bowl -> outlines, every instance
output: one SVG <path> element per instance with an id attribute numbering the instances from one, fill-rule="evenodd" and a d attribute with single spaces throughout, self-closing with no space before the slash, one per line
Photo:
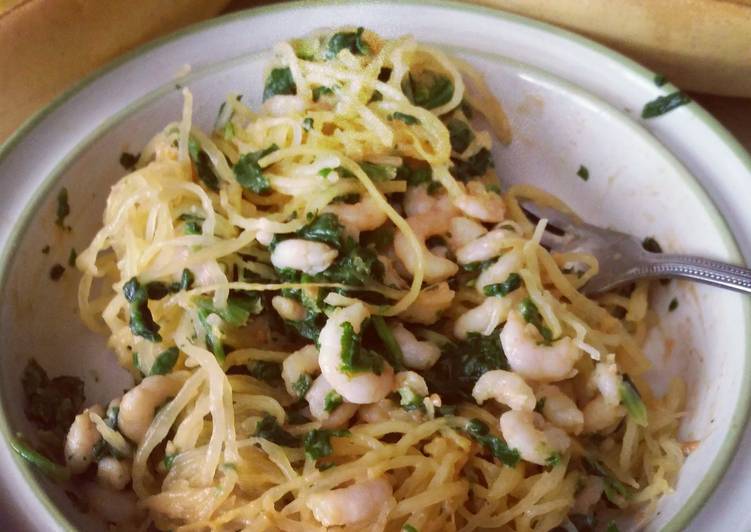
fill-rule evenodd
<path id="1" fill-rule="evenodd" d="M 194 92 L 194 122 L 208 130 L 227 92 L 243 93 L 251 104 L 260 103 L 263 67 L 273 43 L 333 24 L 364 25 L 388 37 L 411 33 L 476 65 L 509 114 L 514 135 L 512 145 L 494 149 L 497 172 L 504 183 L 531 183 L 562 197 L 586 220 L 644 237 L 654 235 L 668 252 L 692 253 L 739 263 L 751 252 L 751 222 L 740 207 L 741 192 L 748 192 L 748 158 L 721 127 L 693 103 L 660 118 L 642 122 L 638 117 L 644 103 L 676 88 L 653 85 L 653 74 L 606 49 L 561 30 L 504 13 L 456 4 L 414 4 L 401 2 L 315 3 L 280 5 L 233 14 L 178 33 L 139 50 L 85 81 L 31 120 L 5 144 L 0 152 L 0 237 L 5 245 L 0 266 L 0 428 L 4 435 L 34 432 L 24 417 L 20 376 L 28 359 L 34 356 L 51 375 L 72 374 L 85 380 L 87 403 L 106 401 L 129 384 L 129 375 L 118 367 L 103 337 L 86 330 L 76 313 L 77 274 L 69 266 L 57 283 L 48 278 L 53 263 L 65 264 L 71 249 L 84 250 L 99 226 L 109 189 L 124 172 L 118 161 L 122 151 L 137 152 L 154 133 L 180 116 L 182 86 Z M 663 499 L 648 530 L 684 528 L 707 500 L 731 460 L 745 424 L 750 398 L 749 348 L 751 308 L 745 298 L 735 293 L 674 281 L 658 290 L 651 304 L 661 319 L 648 338 L 647 351 L 655 366 L 650 379 L 658 393 L 672 376 L 679 375 L 689 384 L 689 398 L 679 437 L 702 442 L 686 461 L 673 494 Z M 37 475 L 3 448 L 3 484 L 24 513 L 16 516 L 20 525 L 42 529 L 100 529 L 101 522 L 71 505 L 64 488 Z M 72 232 L 55 227 L 56 196 L 62 186 L 69 190 Z M 580 164 L 589 168 L 589 181 L 576 176 Z M 667 310 L 673 297 L 681 303 L 673 313 Z"/>

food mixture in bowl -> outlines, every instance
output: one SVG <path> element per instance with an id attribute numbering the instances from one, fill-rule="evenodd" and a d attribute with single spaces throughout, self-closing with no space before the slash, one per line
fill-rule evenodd
<path id="1" fill-rule="evenodd" d="M 47 463 L 47 469 L 111 489 L 132 491 L 138 500 L 138 527 L 165 530 L 309 530 L 343 526 L 346 530 L 433 531 L 487 529 L 520 530 L 615 530 L 622 515 L 646 521 L 660 497 L 669 492 L 684 458 L 676 436 L 685 392 L 677 380 L 662 399 L 653 396 L 642 377 L 649 365 L 640 348 L 655 317 L 648 307 L 649 281 L 590 300 L 578 291 L 598 270 L 597 260 L 585 253 L 551 254 L 539 242 L 546 220 L 531 222 L 518 205 L 524 198 L 566 210 L 559 200 L 535 188 L 517 185 L 501 192 L 491 153 L 493 138 L 508 144 L 512 136 L 503 110 L 473 68 L 407 36 L 388 41 L 360 27 L 326 31 L 276 46 L 263 91 L 264 104 L 254 111 L 233 94 L 222 104 L 210 136 L 191 124 L 192 94 L 184 89 L 183 117 L 157 134 L 129 164 L 133 169 L 111 189 L 101 229 L 75 262 L 83 274 L 78 293 L 81 317 L 90 328 L 107 335 L 120 364 L 135 377 L 131 390 L 113 390 L 110 404 L 90 406 L 75 417 L 63 442 L 66 471 Z M 53 382 L 32 362 L 24 379 L 27 398 L 45 394 Z M 44 465 L 42 457 L 21 446 L 28 456 Z"/>

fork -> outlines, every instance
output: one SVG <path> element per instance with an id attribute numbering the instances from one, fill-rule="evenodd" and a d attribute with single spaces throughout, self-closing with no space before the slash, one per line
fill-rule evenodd
<path id="1" fill-rule="evenodd" d="M 523 201 L 521 205 L 526 214 L 536 221 L 545 218 L 548 222 L 540 243 L 553 252 L 585 252 L 595 256 L 599 264 L 599 272 L 583 286 L 583 292 L 587 295 L 596 295 L 641 278 L 683 278 L 751 294 L 751 269 L 718 261 L 690 255 L 664 254 L 660 251 L 648 251 L 642 242 L 632 235 L 595 226 L 578 220 L 558 210 L 529 201 Z"/>

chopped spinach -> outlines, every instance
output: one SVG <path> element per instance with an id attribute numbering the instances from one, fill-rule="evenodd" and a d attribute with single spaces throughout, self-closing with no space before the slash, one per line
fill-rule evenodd
<path id="1" fill-rule="evenodd" d="M 22 458 L 37 469 L 46 476 L 56 481 L 62 482 L 70 479 L 70 471 L 65 467 L 54 462 L 17 438 L 11 436 L 10 444 L 13 450 Z"/>
<path id="2" fill-rule="evenodd" d="M 150 370 L 149 375 L 164 375 L 170 372 L 176 363 L 179 356 L 179 350 L 175 347 L 170 347 L 157 356 Z"/>
<path id="3" fill-rule="evenodd" d="M 552 331 L 544 324 L 542 316 L 537 307 L 530 297 L 526 297 L 519 305 L 519 310 L 521 315 L 525 321 L 534 325 L 543 338 L 544 342 L 548 345 L 552 340 Z"/>
<path id="4" fill-rule="evenodd" d="M 660 116 L 669 112 L 681 106 L 691 102 L 691 98 L 681 91 L 676 91 L 667 95 L 657 97 L 656 99 L 649 102 L 645 105 L 640 116 L 644 119 L 648 119 Z"/>
<path id="5" fill-rule="evenodd" d="M 604 492 L 608 500 L 616 504 L 620 503 L 619 498 L 630 500 L 633 496 L 633 488 L 624 484 L 615 477 L 603 464 L 593 457 L 585 455 L 585 463 L 593 472 L 602 477 L 604 484 Z"/>
<path id="6" fill-rule="evenodd" d="M 257 194 L 265 194 L 271 191 L 270 183 L 267 177 L 263 175 L 263 172 L 258 163 L 259 160 L 278 149 L 277 144 L 273 144 L 263 150 L 247 153 L 241 156 L 237 163 L 233 167 L 236 181 L 245 189 L 253 192 Z"/>
<path id="7" fill-rule="evenodd" d="M 626 409 L 629 415 L 638 426 L 647 427 L 647 409 L 635 385 L 628 375 L 624 374 L 622 383 L 619 388 L 619 395 L 622 403 Z"/>
<path id="8" fill-rule="evenodd" d="M 254 436 L 265 439 L 282 446 L 291 447 L 295 447 L 299 445 L 299 439 L 282 428 L 278 423 L 275 417 L 270 415 L 266 414 L 261 420 L 257 422 Z"/>
<path id="9" fill-rule="evenodd" d="M 313 460 L 331 455 L 333 451 L 330 440 L 331 437 L 345 437 L 350 435 L 349 430 L 340 430 L 314 429 L 305 435 L 303 442 L 306 456 Z"/>
<path id="10" fill-rule="evenodd" d="M 656 86 L 660 87 L 666 84 L 667 83 L 667 79 L 664 75 L 660 74 L 655 74 L 653 80 Z"/>
<path id="11" fill-rule="evenodd" d="M 312 377 L 306 373 L 302 373 L 295 383 L 293 383 L 292 388 L 298 398 L 304 398 L 308 392 L 312 384 Z"/>
<path id="12" fill-rule="evenodd" d="M 413 187 L 432 182 L 432 168 L 429 166 L 412 166 L 404 164 L 397 169 L 396 178 L 398 179 L 407 181 L 408 186 Z"/>
<path id="13" fill-rule="evenodd" d="M 140 157 L 140 153 L 133 154 L 123 151 L 120 156 L 119 162 L 123 169 L 130 171 L 134 170 L 138 161 Z"/>
<path id="14" fill-rule="evenodd" d="M 52 281 L 57 281 L 61 278 L 65 271 L 65 267 L 58 263 L 55 263 L 51 268 L 49 272 L 49 276 Z"/>
<path id="15" fill-rule="evenodd" d="M 611 520 L 608 524 L 605 532 L 619 532 L 619 528 L 615 522 Z"/>
<path id="16" fill-rule="evenodd" d="M 63 229 L 70 229 L 70 227 L 65 225 L 65 219 L 71 212 L 68 199 L 68 188 L 62 187 L 57 196 L 56 225 Z"/>
<path id="17" fill-rule="evenodd" d="M 295 233 L 296 236 L 303 239 L 324 243 L 341 250 L 343 240 L 344 228 L 335 214 L 331 213 L 324 213 L 317 216 Z"/>
<path id="18" fill-rule="evenodd" d="M 401 532 L 419 532 L 417 528 L 408 523 L 404 523 L 406 524 L 402 525 Z"/>
<path id="19" fill-rule="evenodd" d="M 505 465 L 514 468 L 520 459 L 520 455 L 518 450 L 509 448 L 507 444 L 499 437 L 491 435 L 486 424 L 478 419 L 472 418 L 466 425 L 464 429 L 466 433 L 479 443 L 488 448 L 493 456 L 497 458 Z"/>
<path id="20" fill-rule="evenodd" d="M 152 342 L 160 342 L 162 339 L 158 332 L 160 327 L 154 320 L 148 305 L 148 293 L 145 287 L 141 285 L 136 277 L 133 277 L 123 285 L 123 292 L 125 299 L 129 302 L 130 318 L 130 329 L 134 335 L 142 337 Z"/>
<path id="21" fill-rule="evenodd" d="M 372 247 L 381 252 L 386 251 L 393 242 L 394 238 L 394 228 L 385 224 L 375 230 L 362 232 L 360 235 L 360 243 L 365 247 Z"/>
<path id="22" fill-rule="evenodd" d="M 490 267 L 496 261 L 497 257 L 496 257 L 482 261 L 478 261 L 467 263 L 462 265 L 462 269 L 468 272 L 477 272 L 482 271 Z"/>
<path id="23" fill-rule="evenodd" d="M 324 409 L 327 413 L 331 413 L 343 403 L 343 397 L 339 393 L 332 389 L 328 392 L 324 398 Z"/>
<path id="24" fill-rule="evenodd" d="M 517 273 L 510 273 L 505 281 L 500 283 L 490 284 L 483 287 L 483 291 L 486 296 L 505 296 L 521 287 L 522 283 L 521 276 Z"/>
<path id="25" fill-rule="evenodd" d="M 341 349 L 342 349 L 340 369 L 350 375 L 355 373 L 366 372 L 372 372 L 380 376 L 383 369 L 383 361 L 379 354 L 362 347 L 360 335 L 354 332 L 354 328 L 350 322 L 344 322 L 341 326 L 342 331 L 341 340 Z"/>
<path id="26" fill-rule="evenodd" d="M 474 138 L 474 134 L 468 124 L 464 121 L 456 118 L 453 118 L 446 123 L 450 134 L 450 143 L 454 152 L 461 153 L 466 150 Z"/>
<path id="27" fill-rule="evenodd" d="M 267 361 L 250 361 L 247 365 L 248 373 L 253 377 L 259 380 L 269 383 L 278 382 L 281 378 L 281 367 L 278 363 Z"/>
<path id="28" fill-rule="evenodd" d="M 263 94 L 263 102 L 276 95 L 295 95 L 297 90 L 291 71 L 289 67 L 281 67 L 272 69 L 265 82 Z"/>
<path id="29" fill-rule="evenodd" d="M 562 459 L 560 452 L 554 452 L 548 456 L 545 461 L 545 464 L 547 468 L 551 469 L 559 465 Z"/>
<path id="30" fill-rule="evenodd" d="M 400 406 L 407 411 L 412 411 L 420 409 L 424 409 L 424 396 L 419 395 L 409 387 L 405 386 L 397 390 L 400 397 Z"/>
<path id="31" fill-rule="evenodd" d="M 78 255 L 75 249 L 76 248 L 71 248 L 67 262 L 70 267 L 75 267 L 76 260 Z"/>
<path id="32" fill-rule="evenodd" d="M 314 102 L 318 102 L 322 96 L 328 96 L 334 94 L 334 90 L 327 86 L 317 86 L 312 89 L 312 98 Z"/>
<path id="33" fill-rule="evenodd" d="M 171 469 L 174 464 L 174 462 L 178 455 L 178 453 L 173 453 L 175 454 L 167 454 L 164 456 L 163 463 L 167 472 Z"/>
<path id="34" fill-rule="evenodd" d="M 589 178 L 589 171 L 587 167 L 581 164 L 577 172 L 577 176 L 579 176 L 583 181 L 587 181 Z"/>
<path id="35" fill-rule="evenodd" d="M 201 147 L 199 141 L 190 135 L 188 145 L 188 149 L 189 155 L 195 166 L 196 176 L 205 184 L 207 188 L 213 191 L 218 191 L 220 182 L 217 176 L 210 158 Z"/>
<path id="36" fill-rule="evenodd" d="M 678 308 L 679 304 L 677 298 L 673 298 L 670 302 L 668 306 L 668 311 L 671 312 L 672 312 Z"/>
<path id="37" fill-rule="evenodd" d="M 77 377 L 67 376 L 60 376 L 50 379 L 44 370 L 33 357 L 27 364 L 24 370 L 21 381 L 24 394 L 24 411 L 28 419 L 39 429 L 52 431 L 59 437 L 64 437 L 77 414 L 80 410 L 85 400 L 83 381 Z"/>
<path id="38" fill-rule="evenodd" d="M 382 316 L 378 315 L 373 315 L 371 321 L 378 336 L 386 347 L 386 351 L 389 355 L 388 360 L 391 365 L 396 371 L 400 371 L 404 369 L 404 357 L 401 348 L 392 333 L 391 329 Z"/>
<path id="39" fill-rule="evenodd" d="M 341 50 L 348 49 L 354 55 L 366 55 L 370 53 L 370 48 L 366 42 L 362 39 L 364 28 L 360 27 L 354 32 L 339 32 L 335 34 L 329 39 L 327 47 L 323 55 L 324 59 L 329 60 L 335 58 Z"/>
<path id="40" fill-rule="evenodd" d="M 202 225 L 204 218 L 193 214 L 187 213 L 183 213 L 177 219 L 184 222 L 184 230 L 185 234 L 192 235 L 202 234 Z"/>
<path id="41" fill-rule="evenodd" d="M 176 293 L 182 290 L 188 290 L 192 287 L 194 280 L 194 275 L 189 269 L 184 268 L 182 272 L 180 281 L 167 284 L 160 281 L 152 281 L 146 284 L 146 288 L 148 299 L 155 300 L 159 300 L 172 293 Z"/>
<path id="42" fill-rule="evenodd" d="M 377 182 L 381 182 L 395 179 L 397 170 L 396 167 L 371 163 L 366 161 L 360 161 L 359 165 L 363 171 L 367 174 L 370 179 Z"/>
<path id="43" fill-rule="evenodd" d="M 387 120 L 396 120 L 404 122 L 407 125 L 420 125 L 421 123 L 419 119 L 415 116 L 403 113 L 397 111 L 387 116 Z"/>
<path id="44" fill-rule="evenodd" d="M 451 158 L 454 165 L 451 169 L 451 173 L 457 179 L 461 181 L 466 182 L 470 180 L 474 177 L 483 176 L 488 170 L 494 166 L 491 152 L 487 148 L 482 148 L 476 153 L 465 160 L 457 158 Z"/>
<path id="45" fill-rule="evenodd" d="M 214 307 L 211 297 L 200 297 L 195 300 L 198 308 L 207 312 L 207 316 L 210 314 L 216 314 L 225 322 L 230 326 L 239 328 L 246 325 L 250 316 L 259 314 L 263 309 L 263 303 L 260 297 L 257 293 L 252 292 L 232 291 L 228 297 L 226 306 L 223 308 Z"/>
<path id="46" fill-rule="evenodd" d="M 402 91 L 409 100 L 415 105 L 428 109 L 432 109 L 443 105 L 449 102 L 453 96 L 454 92 L 454 87 L 452 81 L 445 76 L 431 70 L 424 70 L 416 74 L 410 73 L 403 80 L 401 84 Z"/>
<path id="47" fill-rule="evenodd" d="M 312 130 L 314 125 L 314 123 L 313 118 L 309 117 L 307 117 L 303 120 L 302 124 L 303 130 L 308 131 Z"/>

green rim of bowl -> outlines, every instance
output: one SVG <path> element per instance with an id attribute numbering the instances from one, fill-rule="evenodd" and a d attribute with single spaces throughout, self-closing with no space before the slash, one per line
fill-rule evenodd
<path id="1" fill-rule="evenodd" d="M 4 159 L 40 122 L 93 82 L 122 65 L 169 42 L 236 20 L 250 19 L 270 13 L 299 9 L 316 9 L 327 6 L 346 5 L 425 5 L 481 14 L 546 32 L 590 49 L 622 66 L 648 83 L 652 83 L 654 73 L 617 52 L 569 31 L 547 24 L 499 10 L 447 0 L 375 0 L 302 0 L 295 2 L 259 7 L 222 16 L 183 29 L 136 48 L 81 80 L 27 120 L 0 146 L 0 162 Z M 739 402 L 732 416 L 727 434 L 710 468 L 685 504 L 662 530 L 681 530 L 700 509 L 715 489 L 734 456 L 747 421 L 751 404 L 751 375 L 747 372 L 742 381 Z M 0 288 L 5 288 L 8 265 L 18 245 L 22 233 L 30 220 L 33 206 L 44 198 L 44 192 L 54 184 L 56 178 L 79 152 L 125 115 L 170 91 L 166 87 L 160 87 L 148 93 L 110 117 L 78 143 L 52 170 L 43 180 L 10 232 L 0 255 Z M 725 144 L 751 173 L 751 158 L 732 135 L 706 111 L 698 105 L 690 105 L 685 109 L 705 125 Z M 30 489 L 42 503 L 51 517 L 64 529 L 75 530 L 72 525 L 42 488 L 40 479 L 20 458 L 10 451 Z M 737 251 L 737 246 L 726 222 L 719 214 L 714 204 L 697 181 L 693 177 L 688 181 L 700 190 L 699 196 L 708 202 L 719 220 L 719 226 L 726 230 L 731 250 Z M 4 409 L 0 407 L 0 430 L 7 441 L 13 436 Z M 751 302 L 743 300 L 745 316 L 751 316 Z M 746 361 L 751 360 L 751 346 L 747 342 Z M 498 54 L 473 50 L 471 52 L 490 56 Z M 212 69 L 211 65 L 196 74 L 204 73 Z M 234 60 L 229 58 L 219 64 L 224 65 Z"/>

